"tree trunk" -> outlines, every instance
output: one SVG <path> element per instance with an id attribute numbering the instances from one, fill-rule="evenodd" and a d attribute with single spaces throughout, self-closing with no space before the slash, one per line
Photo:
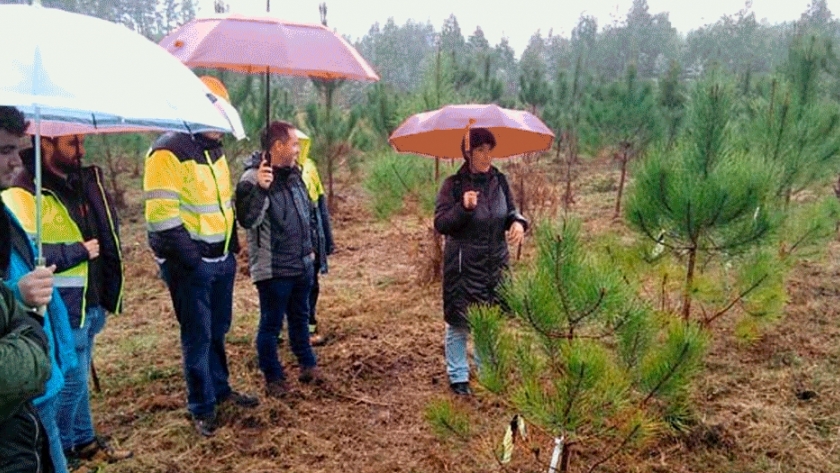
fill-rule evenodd
<path id="1" fill-rule="evenodd" d="M 690 318 L 691 304 L 692 298 L 691 294 L 693 283 L 694 274 L 696 262 L 696 257 L 697 249 L 696 244 L 693 244 L 691 248 L 689 248 L 688 253 L 689 258 L 688 263 L 684 293 L 682 312 L 683 319 L 687 322 Z"/>
<path id="2" fill-rule="evenodd" d="M 617 193 L 617 197 L 615 207 L 615 212 L 613 218 L 616 219 L 620 217 L 622 196 L 623 196 L 623 189 L 625 184 L 627 167 L 628 159 L 628 154 L 627 150 L 622 151 L 621 166 L 621 170 L 619 183 Z"/>
<path id="3" fill-rule="evenodd" d="M 564 210 L 568 211 L 574 201 L 572 193 L 572 166 L 575 160 L 574 144 L 574 139 L 573 134 L 570 134 L 568 142 L 568 150 L 566 164 L 566 189 L 563 198 Z M 558 157 L 560 152 L 558 147 Z"/>
<path id="4" fill-rule="evenodd" d="M 560 472 L 565 473 L 569 471 L 569 467 L 570 459 L 572 451 L 572 445 L 569 443 L 564 443 L 562 453 L 560 467 Z"/>

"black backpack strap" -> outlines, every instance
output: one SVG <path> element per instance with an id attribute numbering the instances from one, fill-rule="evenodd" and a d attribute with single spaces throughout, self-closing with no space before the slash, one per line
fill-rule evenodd
<path id="1" fill-rule="evenodd" d="M 516 208 L 516 204 L 513 198 L 506 176 L 503 173 L 499 172 L 497 174 L 500 184 L 505 195 L 509 210 Z"/>
<path id="2" fill-rule="evenodd" d="M 455 202 L 459 202 L 462 200 L 463 180 L 462 176 L 459 174 L 455 174 L 452 178 L 452 195 Z"/>

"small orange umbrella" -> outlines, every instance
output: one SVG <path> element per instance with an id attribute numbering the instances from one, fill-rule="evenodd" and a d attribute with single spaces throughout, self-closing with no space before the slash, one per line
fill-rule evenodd
<path id="1" fill-rule="evenodd" d="M 488 128 L 494 135 L 498 144 L 489 154 L 496 159 L 543 151 L 550 149 L 555 135 L 540 119 L 528 112 L 502 108 L 494 104 L 486 105 L 448 105 L 438 110 L 416 114 L 410 117 L 392 133 L 388 141 L 396 151 L 440 158 L 462 158 L 460 144 L 469 128 Z"/>

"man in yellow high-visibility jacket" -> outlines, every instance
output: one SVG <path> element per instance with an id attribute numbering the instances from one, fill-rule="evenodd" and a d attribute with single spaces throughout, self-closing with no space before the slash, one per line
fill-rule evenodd
<path id="1" fill-rule="evenodd" d="M 132 457 L 132 452 L 117 448 L 97 435 L 91 413 L 88 383 L 96 337 L 104 329 L 108 313 L 121 313 L 124 281 L 118 216 L 112 198 L 105 188 L 102 170 L 96 165 L 83 166 L 85 136 L 80 134 L 41 139 L 43 167 L 43 224 L 42 228 L 43 254 L 47 265 L 55 266 L 54 282 L 66 308 L 78 365 L 67 372 L 58 396 L 55 417 L 61 445 L 68 463 L 73 465 L 95 457 L 112 462 Z M 33 236 L 37 230 L 35 219 L 36 211 L 35 154 L 32 148 L 21 154 L 24 168 L 16 179 L 15 186 L 3 192 L 3 200 L 19 222 L 23 230 Z"/>
<path id="2" fill-rule="evenodd" d="M 312 205 L 312 217 L 315 222 L 313 226 L 313 243 L 316 260 L 316 268 L 312 291 L 309 298 L 310 306 L 309 320 L 310 342 L 311 346 L 318 346 L 323 344 L 327 341 L 317 329 L 316 308 L 320 291 L 319 274 L 328 274 L 328 255 L 332 255 L 334 251 L 334 243 L 331 223 L 324 190 L 315 161 L 308 156 L 311 148 L 311 138 L 296 129 L 300 144 L 300 153 L 298 159 L 298 164 L 301 168 L 301 175 L 308 192 Z"/>
<path id="3" fill-rule="evenodd" d="M 193 417 L 196 430 L 203 436 L 212 436 L 216 428 L 215 405 L 229 400 L 242 407 L 255 407 L 260 401 L 256 398 L 231 390 L 225 348 L 225 336 L 231 325 L 233 288 L 236 271 L 235 255 L 239 250 L 232 199 L 231 176 L 219 133 L 203 133 L 199 134 L 167 133 L 156 139 L 146 159 L 144 180 L 145 210 L 149 243 L 161 268 L 161 274 L 169 289 L 180 328 L 181 343 L 188 397 L 188 409 Z M 219 100 L 230 101 L 224 85 L 216 79 L 205 76 L 201 78 Z"/>

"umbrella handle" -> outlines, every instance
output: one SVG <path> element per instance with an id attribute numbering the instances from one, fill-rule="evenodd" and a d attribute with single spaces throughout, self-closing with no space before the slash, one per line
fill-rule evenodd
<path id="1" fill-rule="evenodd" d="M 39 316 L 44 317 L 46 313 L 46 309 L 47 309 L 46 305 L 42 305 L 34 308 L 34 310 Z M 46 266 L 45 258 L 38 256 L 35 261 L 36 268 L 45 268 Z"/>

